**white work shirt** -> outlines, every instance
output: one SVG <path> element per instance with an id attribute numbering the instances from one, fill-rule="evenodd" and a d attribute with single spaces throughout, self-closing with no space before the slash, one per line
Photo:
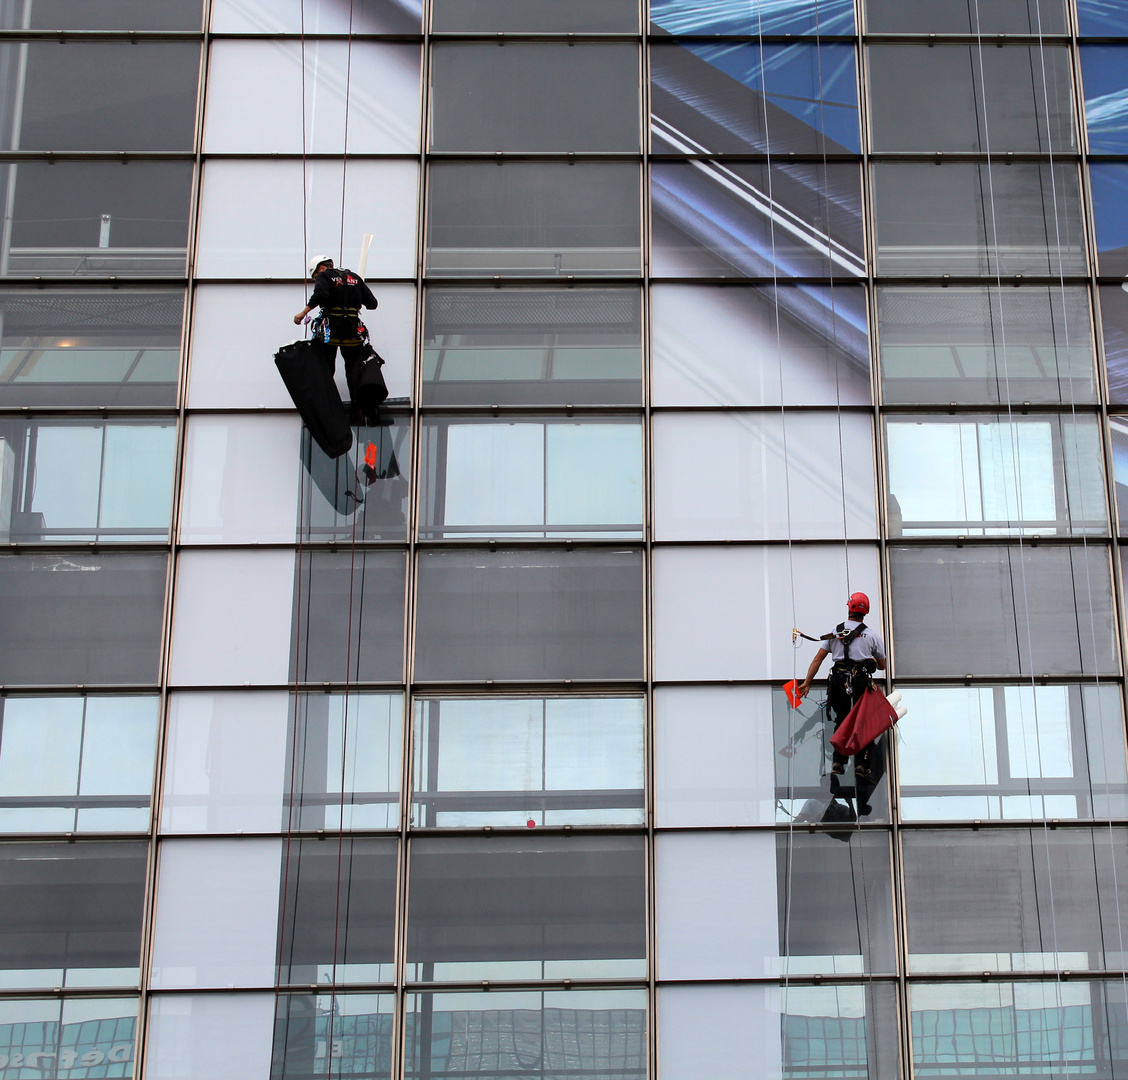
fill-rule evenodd
<path id="1" fill-rule="evenodd" d="M 849 660 L 860 661 L 873 657 L 878 660 L 886 660 L 886 655 L 883 643 L 879 635 L 872 629 L 867 626 L 849 645 Z M 833 638 L 829 641 L 824 642 L 823 646 L 829 653 L 833 661 L 837 661 L 845 658 L 845 643 L 839 639 Z M 843 629 L 848 632 L 861 624 L 858 620 L 846 620 Z"/>

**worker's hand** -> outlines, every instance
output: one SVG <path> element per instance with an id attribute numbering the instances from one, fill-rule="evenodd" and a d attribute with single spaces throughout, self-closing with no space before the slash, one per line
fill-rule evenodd
<path id="1" fill-rule="evenodd" d="M 805 680 L 797 686 L 796 691 L 797 696 L 802 699 L 809 693 L 811 684 L 809 680 Z"/>
<path id="2" fill-rule="evenodd" d="M 297 325 L 301 325 L 305 312 L 300 312 L 293 317 L 293 322 Z"/>

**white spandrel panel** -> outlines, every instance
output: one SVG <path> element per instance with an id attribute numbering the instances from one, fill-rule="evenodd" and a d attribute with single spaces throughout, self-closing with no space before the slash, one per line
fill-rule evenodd
<path id="1" fill-rule="evenodd" d="M 659 833 L 655 850 L 657 973 L 660 980 L 767 978 L 777 974 L 780 966 L 775 831 Z"/>
<path id="2" fill-rule="evenodd" d="M 346 88 L 348 153 L 410 153 L 418 151 L 421 89 L 419 44 L 379 42 L 311 41 L 278 40 L 268 41 L 216 39 L 212 44 L 208 74 L 208 89 L 204 131 L 205 153 L 302 153 L 304 134 L 307 153 L 340 154 L 346 145 Z M 302 62 L 304 52 L 305 82 L 303 97 Z"/>
<path id="3" fill-rule="evenodd" d="M 862 413 L 788 411 L 785 415 L 776 412 L 668 413 L 654 416 L 655 537 L 660 540 L 721 540 L 852 539 L 877 539 L 872 416 Z"/>
<path id="4" fill-rule="evenodd" d="M 306 334 L 291 319 L 304 305 L 312 288 L 289 285 L 200 285 L 196 291 L 188 396 L 189 409 L 292 408 L 293 404 L 273 362 L 273 355 L 282 345 Z M 411 391 L 415 326 L 415 286 L 368 282 L 378 302 L 378 309 L 361 312 L 374 349 L 387 361 L 383 371 L 391 397 L 408 397 Z M 347 396 L 343 359 L 336 357 L 336 379 L 339 389 Z"/>
<path id="5" fill-rule="evenodd" d="M 212 33 L 224 33 L 333 34 L 409 33 L 420 33 L 422 0 L 213 0 L 211 18 Z"/>
<path id="6" fill-rule="evenodd" d="M 267 1080 L 270 1074 L 276 998 L 273 993 L 194 995 L 190 994 L 154 995 L 150 1000 L 145 1077 L 149 1080 Z"/>
<path id="7" fill-rule="evenodd" d="M 742 826 L 775 823 L 776 811 L 771 691 L 768 687 L 662 687 L 655 691 L 655 795 L 656 825 L 661 828 Z"/>
<path id="8" fill-rule="evenodd" d="M 289 677 L 290 637 L 296 560 L 293 550 L 184 550 L 179 554 L 173 619 L 170 683 L 181 686 L 239 686 L 287 684 Z"/>
<path id="9" fill-rule="evenodd" d="M 654 405 L 806 405 L 869 404 L 871 399 L 864 289 L 846 286 L 727 287 L 660 284 L 651 289 Z M 778 308 L 773 297 L 778 290 L 780 298 Z"/>
<path id="10" fill-rule="evenodd" d="M 201 193 L 197 275 L 202 278 L 292 278 L 305 276 L 307 257 L 325 253 L 366 277 L 414 277 L 419 164 L 413 161 L 349 160 L 343 184 L 343 161 L 319 160 L 305 162 L 306 197 L 303 205 L 303 163 L 299 160 L 242 160 L 212 159 L 205 163 Z M 343 230 L 342 235 L 342 185 L 344 189 Z"/>
<path id="11" fill-rule="evenodd" d="M 866 591 L 874 605 L 866 624 L 881 628 L 877 546 L 858 544 L 779 546 L 658 547 L 653 551 L 654 677 L 661 681 L 802 678 L 815 648 L 795 650 L 791 644 L 794 625 L 813 636 L 828 632 L 846 617 L 845 602 L 852 591 Z"/>
<path id="12" fill-rule="evenodd" d="M 154 920 L 151 986 L 157 989 L 208 987 L 273 987 L 275 980 L 282 839 L 163 840 L 160 850 Z"/>
<path id="13" fill-rule="evenodd" d="M 234 544 L 291 543 L 296 539 L 300 472 L 301 423 L 297 415 L 190 415 L 187 427 L 180 543 Z"/>
<path id="14" fill-rule="evenodd" d="M 288 720 L 291 710 L 289 693 L 282 691 L 239 691 L 212 693 L 177 692 L 170 697 L 168 738 L 165 752 L 161 828 L 163 833 L 246 832 L 276 832 L 282 827 Z"/>

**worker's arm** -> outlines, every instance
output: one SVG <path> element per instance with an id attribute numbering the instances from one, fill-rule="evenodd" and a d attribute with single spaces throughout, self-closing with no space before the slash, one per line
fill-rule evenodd
<path id="1" fill-rule="evenodd" d="M 800 698 L 804 698 L 809 691 L 811 684 L 817 673 L 825 657 L 829 655 L 828 650 L 820 648 L 811 662 L 806 676 L 804 680 L 797 688 L 797 693 Z"/>
<path id="2" fill-rule="evenodd" d="M 882 671 L 886 670 L 887 663 L 886 659 L 882 658 L 883 659 L 876 660 L 877 669 Z"/>
<path id="3" fill-rule="evenodd" d="M 308 305 L 294 316 L 293 320 L 296 325 L 300 325 L 305 318 L 313 309 L 313 305 Z"/>

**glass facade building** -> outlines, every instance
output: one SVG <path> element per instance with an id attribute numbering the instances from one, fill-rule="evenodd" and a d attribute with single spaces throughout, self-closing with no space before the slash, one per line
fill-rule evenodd
<path id="1" fill-rule="evenodd" d="M 1122 526 L 1128 529 L 1128 3 L 1117 0 L 121 0 L 0 0 L 0 1080 L 345 1080 L 745 1080 L 885 1080 L 1004 1076 L 1128 1078 L 1128 831 Z M 324 253 L 364 275 L 380 302 L 367 318 L 393 397 L 336 462 L 310 442 L 271 361 L 308 294 L 307 258 Z M 793 647 L 792 630 L 831 631 L 853 590 L 868 592 L 908 714 L 883 742 L 877 783 L 832 775 L 822 686 L 791 710 L 781 684 L 805 673 L 813 646 Z"/>

